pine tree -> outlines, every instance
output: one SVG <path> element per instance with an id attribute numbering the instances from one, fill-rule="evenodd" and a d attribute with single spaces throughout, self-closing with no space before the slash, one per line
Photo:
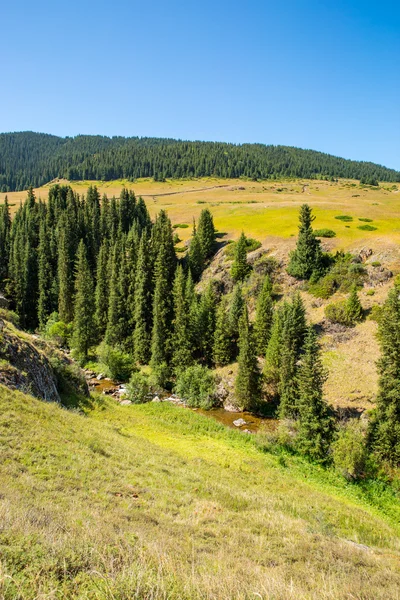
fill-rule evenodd
<path id="1" fill-rule="evenodd" d="M 357 322 L 362 320 L 363 316 L 363 311 L 358 295 L 357 290 L 357 286 L 353 285 L 351 292 L 346 304 L 346 316 L 350 324 L 353 324 Z"/>
<path id="2" fill-rule="evenodd" d="M 231 269 L 231 276 L 235 282 L 243 281 L 246 277 L 251 269 L 250 265 L 247 262 L 247 239 L 243 231 L 239 239 L 236 243 L 235 248 L 234 260 Z"/>
<path id="3" fill-rule="evenodd" d="M 214 337 L 213 358 L 214 363 L 218 366 L 228 365 L 231 359 L 232 347 L 227 306 L 227 302 L 225 297 L 223 297 L 217 309 L 216 322 Z"/>
<path id="4" fill-rule="evenodd" d="M 393 465 L 400 466 L 400 338 L 399 334 L 400 328 L 400 286 L 396 285 L 389 293 L 388 297 L 383 307 L 382 314 L 379 325 L 379 337 L 381 349 L 381 357 L 378 363 L 379 381 L 379 386 L 375 410 L 369 427 L 368 442 L 369 446 L 381 460 L 387 461 Z"/>
<path id="5" fill-rule="evenodd" d="M 60 320 L 66 323 L 70 323 L 73 319 L 73 296 L 74 292 L 73 283 L 73 267 L 70 244 L 71 238 L 71 232 L 65 220 L 64 225 L 60 222 L 58 245 L 58 263 L 57 267 L 58 273 L 59 292 L 58 301 L 58 311 Z"/>
<path id="6" fill-rule="evenodd" d="M 202 209 L 199 219 L 197 233 L 200 243 L 203 259 L 208 259 L 213 255 L 215 248 L 215 229 L 211 212 L 207 209 Z"/>
<path id="7" fill-rule="evenodd" d="M 261 292 L 257 301 L 256 316 L 254 327 L 254 340 L 257 351 L 260 357 L 265 355 L 271 332 L 273 313 L 272 286 L 271 281 L 268 275 L 266 275 Z"/>
<path id="8" fill-rule="evenodd" d="M 315 218 L 312 214 L 312 210 L 306 203 L 301 206 L 299 217 L 299 234 L 296 248 L 291 254 L 287 270 L 290 275 L 299 279 L 309 279 L 313 273 L 317 274 L 322 274 L 323 264 L 323 257 L 319 241 L 315 236 L 311 225 Z"/>
<path id="9" fill-rule="evenodd" d="M 98 336 L 99 341 L 104 337 L 106 330 L 108 318 L 109 298 L 109 278 L 108 263 L 109 245 L 107 239 L 102 244 L 98 255 L 97 264 L 95 298 L 95 319 Z"/>
<path id="10" fill-rule="evenodd" d="M 147 364 L 150 356 L 150 342 L 151 312 L 151 278 L 149 244 L 147 232 L 145 228 L 141 236 L 138 255 L 135 283 L 135 310 L 134 317 L 135 327 L 133 335 L 134 359 L 137 363 L 143 364 Z"/>
<path id="11" fill-rule="evenodd" d="M 236 398 L 239 403 L 245 410 L 254 409 L 260 401 L 261 391 L 260 377 L 255 350 L 249 324 L 247 307 L 246 304 L 239 322 L 239 348 L 238 371 L 235 383 L 235 392 Z"/>
<path id="12" fill-rule="evenodd" d="M 190 331 L 190 320 L 189 307 L 187 303 L 185 294 L 186 282 L 182 266 L 179 265 L 176 272 L 173 291 L 174 303 L 174 314 L 172 344 L 172 363 L 176 373 L 188 367 L 193 363 L 192 350 Z"/>
<path id="13" fill-rule="evenodd" d="M 38 309 L 39 328 L 43 329 L 49 317 L 56 309 L 55 291 L 53 278 L 54 279 L 51 262 L 50 237 L 46 228 L 45 221 L 41 222 L 38 253 L 38 284 L 39 288 Z"/>
<path id="14" fill-rule="evenodd" d="M 271 332 L 266 351 L 265 358 L 265 363 L 263 373 L 266 382 L 272 385 L 276 388 L 279 381 L 279 377 L 281 357 L 282 331 L 285 314 L 289 306 L 286 302 L 274 312 L 272 321 Z"/>
<path id="15" fill-rule="evenodd" d="M 242 314 L 245 302 L 243 296 L 241 284 L 236 284 L 234 288 L 228 314 L 229 333 L 231 341 L 231 359 L 235 359 L 237 357 L 239 349 L 239 321 Z"/>
<path id="16" fill-rule="evenodd" d="M 304 350 L 298 375 L 298 384 L 299 396 L 298 400 L 299 422 L 299 430 L 297 440 L 297 444 L 300 451 L 314 461 L 325 463 L 329 461 L 329 449 L 332 441 L 334 430 L 334 420 L 329 408 L 323 397 L 323 386 L 327 376 L 321 360 L 319 347 L 316 334 L 311 325 L 308 329 L 304 345 Z"/>
<path id="17" fill-rule="evenodd" d="M 155 266 L 155 284 L 153 304 L 153 322 L 151 352 L 151 365 L 154 369 L 165 363 L 168 363 L 169 353 L 169 346 L 171 331 L 171 316 L 170 289 L 168 278 L 168 271 L 165 267 L 168 256 L 168 246 L 161 242 Z"/>
<path id="18" fill-rule="evenodd" d="M 198 305 L 197 314 L 197 326 L 198 344 L 201 361 L 211 365 L 214 339 L 216 312 L 216 298 L 213 284 L 211 281 L 202 294 Z"/>
<path id="19" fill-rule="evenodd" d="M 91 272 L 87 257 L 87 252 L 83 240 L 81 240 L 78 247 L 76 266 L 75 289 L 74 314 L 73 331 L 72 346 L 77 355 L 82 362 L 86 362 L 88 355 L 88 351 L 95 341 L 96 337 L 95 331 L 94 310 L 94 296 L 93 281 Z"/>
<path id="20" fill-rule="evenodd" d="M 198 281 L 200 279 L 202 272 L 204 268 L 204 260 L 200 241 L 198 236 L 195 231 L 191 240 L 188 253 L 188 257 L 189 267 L 193 277 L 194 281 Z"/>
<path id="21" fill-rule="evenodd" d="M 0 212 L 0 286 L 4 280 L 8 277 L 10 254 L 10 240 L 11 220 L 8 199 L 5 195 L 5 200 Z"/>
<path id="22" fill-rule="evenodd" d="M 282 328 L 280 352 L 279 367 L 279 379 L 278 390 L 280 399 L 279 410 L 280 419 L 296 417 L 298 413 L 298 397 L 299 393 L 298 386 L 298 370 L 297 363 L 299 358 L 296 350 L 297 346 L 297 341 L 295 333 L 293 310 L 287 314 Z"/>

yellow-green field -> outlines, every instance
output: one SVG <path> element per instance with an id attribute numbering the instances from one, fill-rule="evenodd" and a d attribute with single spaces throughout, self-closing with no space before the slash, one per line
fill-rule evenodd
<path id="1" fill-rule="evenodd" d="M 248 236 L 255 237 L 266 245 L 276 238 L 289 238 L 297 234 L 297 221 L 299 205 L 306 202 L 313 206 L 316 217 L 315 228 L 331 228 L 338 236 L 329 242 L 331 247 L 375 244 L 383 248 L 386 244 L 400 243 L 400 187 L 382 183 L 379 189 L 361 186 L 356 182 L 342 179 L 337 183 L 322 181 L 305 181 L 253 182 L 238 180 L 204 178 L 193 180 L 169 180 L 163 183 L 146 179 L 130 183 L 126 181 L 96 182 L 72 182 L 72 188 L 84 194 L 90 184 L 96 184 L 102 194 L 118 196 L 123 185 L 131 188 L 145 199 L 152 217 L 162 208 L 167 210 L 173 223 L 191 223 L 193 218 L 197 218 L 202 208 L 209 207 L 213 213 L 216 225 L 220 232 L 225 232 L 228 238 L 237 238 L 243 229 Z M 8 193 L 9 200 L 15 210 L 25 196 L 25 192 Z M 373 219 L 372 225 L 378 229 L 370 233 L 357 228 L 364 224 L 359 218 Z M 351 215 L 355 219 L 350 223 L 341 222 L 334 217 L 342 214 Z M 50 184 L 35 191 L 37 196 L 46 199 Z M 191 229 L 180 229 L 179 234 L 183 241 L 189 237 Z M 5 194 L 0 194 L 0 202 L 4 201 Z"/>
<path id="2" fill-rule="evenodd" d="M 208 417 L 166 403 L 122 407 L 108 399 L 79 414 L 0 386 L 0 597 L 4 600 L 167 600 L 290 600 L 394 600 L 399 597 L 400 577 L 399 505 L 394 493 L 383 487 L 356 486 L 346 483 L 344 479 L 289 454 L 275 454 L 262 434 L 252 436 L 225 428 Z"/>

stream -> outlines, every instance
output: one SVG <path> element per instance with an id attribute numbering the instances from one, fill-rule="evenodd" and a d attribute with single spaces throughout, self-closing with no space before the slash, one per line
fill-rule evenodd
<path id="1" fill-rule="evenodd" d="M 273 418 L 269 418 L 258 416 L 246 411 L 238 412 L 227 411 L 223 407 L 215 408 L 208 410 L 197 408 L 186 407 L 181 401 L 175 401 L 174 403 L 210 418 L 212 418 L 226 426 L 234 429 L 244 431 L 248 433 L 255 433 L 261 429 L 272 431 L 276 429 L 278 421 Z M 117 383 L 105 378 L 98 381 L 95 377 L 88 379 L 89 390 L 115 397 L 118 402 L 118 398 L 114 394 L 121 388 Z M 233 422 L 241 420 L 242 424 L 238 426 Z M 164 401 L 169 397 L 166 393 Z"/>

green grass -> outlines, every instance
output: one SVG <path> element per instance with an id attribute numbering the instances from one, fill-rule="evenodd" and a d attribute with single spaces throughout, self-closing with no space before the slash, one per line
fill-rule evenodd
<path id="1" fill-rule="evenodd" d="M 92 410 L 87 406 L 83 415 L 0 387 L 0 479 L 0 597 L 5 600 L 62 599 L 200 599 L 295 598 L 300 600 L 360 598 L 364 600 L 396 598 L 400 584 L 400 506 L 393 490 L 381 484 L 351 485 L 334 473 L 315 467 L 295 456 L 269 451 L 268 440 L 261 435 L 253 436 L 226 429 L 216 422 L 189 410 L 162 403 L 123 407 L 100 397 Z"/>

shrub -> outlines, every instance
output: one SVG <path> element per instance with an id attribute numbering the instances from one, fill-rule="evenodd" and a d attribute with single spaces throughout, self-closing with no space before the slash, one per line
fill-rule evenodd
<path id="1" fill-rule="evenodd" d="M 50 316 L 46 324 L 44 333 L 44 337 L 53 341 L 57 346 L 62 347 L 66 347 L 72 334 L 72 323 L 67 324 L 59 320 L 59 316 L 57 312 L 53 312 Z"/>
<path id="2" fill-rule="evenodd" d="M 179 228 L 188 228 L 189 226 L 188 224 L 184 223 L 181 223 L 173 225 L 173 227 L 174 229 Z"/>
<path id="3" fill-rule="evenodd" d="M 328 304 L 325 308 L 325 315 L 327 319 L 333 323 L 336 323 L 346 325 L 350 325 L 349 320 L 346 309 L 346 302 L 345 300 L 334 303 Z"/>
<path id="4" fill-rule="evenodd" d="M 327 299 L 337 290 L 339 286 L 337 280 L 333 274 L 328 274 L 315 283 L 309 284 L 309 292 L 318 298 Z"/>
<path id="5" fill-rule="evenodd" d="M 336 232 L 330 229 L 320 229 L 318 230 L 314 230 L 314 233 L 315 237 L 332 238 L 336 236 Z"/>
<path id="6" fill-rule="evenodd" d="M 169 387 L 170 373 L 170 369 L 165 362 L 153 368 L 151 373 L 149 377 L 149 384 L 153 391 L 159 393 L 165 388 Z"/>
<path id="7" fill-rule="evenodd" d="M 375 267 L 379 267 L 381 266 L 381 262 L 377 261 L 373 261 L 371 264 L 370 262 L 371 266 Z"/>
<path id="8" fill-rule="evenodd" d="M 368 223 L 373 222 L 373 219 L 367 218 L 359 218 L 358 220 L 362 222 L 364 222 Z"/>
<path id="9" fill-rule="evenodd" d="M 378 323 L 379 325 L 382 314 L 382 307 L 378 305 L 374 305 L 371 309 L 369 315 L 369 319 L 374 321 Z"/>
<path id="10" fill-rule="evenodd" d="M 139 372 L 132 373 L 132 375 L 127 386 L 127 395 L 129 399 L 132 403 L 138 404 L 148 402 L 150 399 L 149 395 L 150 391 L 150 387 L 148 379 L 144 374 Z"/>
<path id="11" fill-rule="evenodd" d="M 107 376 L 113 379 L 123 381 L 127 381 L 132 373 L 134 368 L 132 356 L 119 347 L 112 347 L 103 342 L 98 349 L 98 357 L 100 361 L 105 367 L 105 371 Z"/>
<path id="12" fill-rule="evenodd" d="M 215 403 L 215 378 L 212 372 L 208 369 L 200 365 L 195 365 L 188 368 L 178 375 L 176 386 L 176 393 L 191 407 L 199 407 L 205 409 L 211 409 Z"/>
<path id="13" fill-rule="evenodd" d="M 11 322 L 14 326 L 19 327 L 20 322 L 19 315 L 13 311 L 4 308 L 0 308 L 0 318 L 5 320 Z"/>
<path id="14" fill-rule="evenodd" d="M 178 234 L 175 233 L 173 236 L 173 242 L 175 245 L 181 242 L 181 239 L 180 239 Z"/>
<path id="15" fill-rule="evenodd" d="M 335 216 L 335 219 L 345 222 L 349 222 L 353 221 L 353 217 L 348 215 L 337 215 L 339 216 Z"/>
<path id="16" fill-rule="evenodd" d="M 375 295 L 375 291 L 374 289 L 371 289 L 367 290 L 366 294 L 367 296 L 371 296 Z"/>
<path id="17" fill-rule="evenodd" d="M 333 459 L 336 470 L 348 480 L 356 480 L 365 472 L 367 456 L 365 436 L 363 430 L 362 424 L 359 420 L 353 419 L 340 429 L 336 441 L 332 444 Z"/>
<path id="18" fill-rule="evenodd" d="M 246 252 L 248 253 L 253 251 L 256 250 L 261 247 L 261 242 L 253 238 L 246 238 Z M 235 254 L 235 249 L 237 242 L 232 242 L 226 246 L 225 253 L 226 257 L 231 258 L 233 259 Z"/>
<path id="19" fill-rule="evenodd" d="M 367 224 L 366 225 L 358 226 L 358 229 L 364 231 L 374 231 L 378 228 Z"/>

